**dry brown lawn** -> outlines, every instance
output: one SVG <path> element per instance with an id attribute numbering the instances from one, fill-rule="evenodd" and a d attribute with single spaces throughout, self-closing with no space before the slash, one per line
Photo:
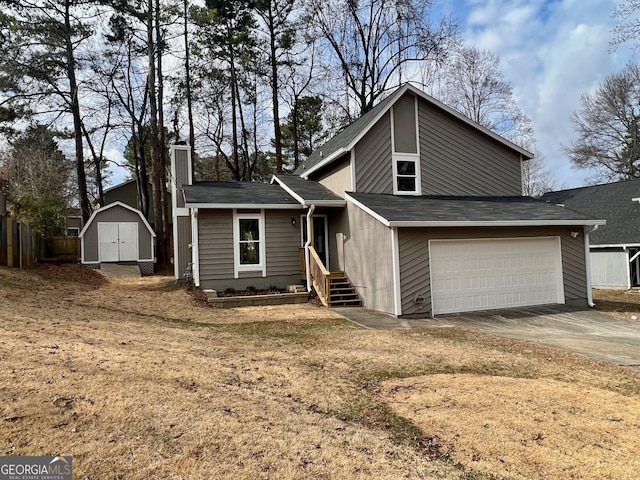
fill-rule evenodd
<path id="1" fill-rule="evenodd" d="M 594 302 L 596 305 L 596 309 L 609 313 L 619 317 L 634 321 L 640 321 L 640 290 L 593 290 L 593 296 Z"/>
<path id="2" fill-rule="evenodd" d="M 455 329 L 399 331 L 368 331 L 357 328 L 320 307 L 307 305 L 218 310 L 208 308 L 164 277 L 108 281 L 71 267 L 24 271 L 0 269 L 0 455 L 74 455 L 74 479 L 220 478 L 256 479 L 411 478 L 458 479 L 509 478 L 637 478 L 640 399 L 640 376 L 637 372 L 538 346 Z"/>

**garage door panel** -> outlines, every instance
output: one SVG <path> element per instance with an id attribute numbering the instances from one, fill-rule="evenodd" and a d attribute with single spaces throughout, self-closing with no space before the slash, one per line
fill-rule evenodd
<path id="1" fill-rule="evenodd" d="M 432 295 L 434 314 L 556 303 L 564 303 L 560 246 L 558 238 L 535 238 L 533 239 L 505 239 L 450 241 L 434 241 L 430 243 Z"/>

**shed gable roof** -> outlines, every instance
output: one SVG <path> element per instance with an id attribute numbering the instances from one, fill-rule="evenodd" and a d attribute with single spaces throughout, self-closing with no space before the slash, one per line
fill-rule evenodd
<path id="1" fill-rule="evenodd" d="M 138 215 L 152 236 L 155 237 L 156 235 L 153 229 L 150 225 L 147 220 L 144 216 L 141 211 L 119 201 L 116 201 L 102 207 L 94 211 L 80 233 L 78 237 L 83 237 L 86 232 L 95 219 L 100 215 L 100 213 L 115 207 L 120 207 L 128 210 Z"/>
<path id="2" fill-rule="evenodd" d="M 555 204 L 563 204 L 566 208 L 570 208 L 588 215 L 607 220 L 606 226 L 601 227 L 590 235 L 590 245 L 607 245 L 640 244 L 640 202 L 632 200 L 640 197 L 640 180 L 628 180 L 613 183 L 549 192 L 542 196 L 542 200 Z"/>
<path id="3" fill-rule="evenodd" d="M 405 84 L 397 89 L 394 93 L 384 99 L 371 110 L 363 115 L 345 128 L 340 132 L 314 151 L 307 159 L 294 173 L 306 179 L 310 174 L 335 160 L 352 149 L 356 144 L 405 93 L 410 92 L 465 123 L 509 148 L 519 153 L 528 159 L 533 158 L 533 154 L 525 149 L 513 143 L 470 119 L 464 115 L 410 84 Z"/>

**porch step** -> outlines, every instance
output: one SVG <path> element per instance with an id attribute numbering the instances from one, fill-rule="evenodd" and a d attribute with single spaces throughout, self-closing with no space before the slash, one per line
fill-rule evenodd
<path id="1" fill-rule="evenodd" d="M 330 279 L 329 289 L 330 291 L 329 306 L 362 306 L 362 302 L 349 280 L 345 277 L 335 277 Z"/>

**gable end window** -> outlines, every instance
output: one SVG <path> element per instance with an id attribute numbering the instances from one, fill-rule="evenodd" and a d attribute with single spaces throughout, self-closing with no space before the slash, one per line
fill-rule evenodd
<path id="1" fill-rule="evenodd" d="M 416 193 L 417 187 L 417 159 L 405 158 L 396 158 L 395 160 L 396 174 L 395 176 L 396 180 L 395 185 L 397 192 L 395 193 Z"/>
<path id="2" fill-rule="evenodd" d="M 238 272 L 260 272 L 261 276 L 266 276 L 265 253 L 264 228 L 264 214 L 262 210 L 260 213 L 239 213 L 234 211 L 234 260 L 235 278 L 238 278 Z"/>
<path id="3" fill-rule="evenodd" d="M 420 151 L 418 137 L 417 97 L 413 95 L 406 95 L 391 108 L 391 130 L 393 181 L 393 193 L 400 195 L 421 195 L 420 165 Z"/>

